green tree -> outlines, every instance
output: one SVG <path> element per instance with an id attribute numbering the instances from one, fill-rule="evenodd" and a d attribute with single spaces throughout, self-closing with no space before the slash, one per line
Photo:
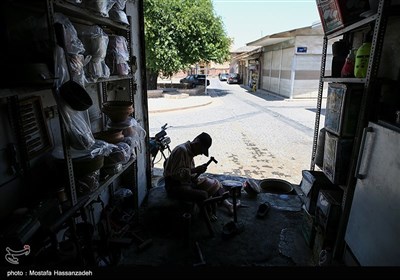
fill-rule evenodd
<path id="1" fill-rule="evenodd" d="M 155 89 L 157 85 L 157 79 L 158 75 L 169 77 L 181 70 L 185 70 L 191 65 L 200 62 L 208 62 L 213 61 L 219 63 L 227 61 L 229 54 L 229 48 L 232 40 L 226 35 L 223 24 L 222 19 L 215 14 L 211 0 L 144 0 L 144 10 L 145 32 L 147 82 L 148 89 Z"/>

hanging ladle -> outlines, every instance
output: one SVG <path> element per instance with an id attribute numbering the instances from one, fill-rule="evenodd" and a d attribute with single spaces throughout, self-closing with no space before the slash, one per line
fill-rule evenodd
<path id="1" fill-rule="evenodd" d="M 72 109 L 79 111 L 84 111 L 88 109 L 93 103 L 92 99 L 84 87 L 72 79 L 72 73 L 70 64 L 68 60 L 68 54 L 66 48 L 64 32 L 64 26 L 60 23 L 55 23 L 54 26 L 56 36 L 58 45 L 63 48 L 65 58 L 69 76 L 70 78 L 68 81 L 62 84 L 59 90 L 61 96 L 67 103 Z"/>

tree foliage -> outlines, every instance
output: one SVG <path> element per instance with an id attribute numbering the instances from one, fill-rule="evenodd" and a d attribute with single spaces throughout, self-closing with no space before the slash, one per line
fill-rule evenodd
<path id="1" fill-rule="evenodd" d="M 187 69 L 188 66 L 203 61 L 207 62 L 211 61 L 222 63 L 228 59 L 231 39 L 227 37 L 221 18 L 215 14 L 211 0 L 144 0 L 145 41 L 146 47 L 146 67 L 148 72 L 160 74 L 164 76 L 170 76 L 179 71 Z"/>

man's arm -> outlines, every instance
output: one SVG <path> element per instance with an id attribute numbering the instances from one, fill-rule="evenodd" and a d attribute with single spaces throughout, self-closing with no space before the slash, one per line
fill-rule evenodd
<path id="1" fill-rule="evenodd" d="M 191 168 L 191 173 L 194 174 L 200 174 L 204 173 L 207 169 L 207 165 L 205 164 L 201 164 L 203 165 L 200 165 L 192 169 Z"/>
<path id="2" fill-rule="evenodd" d="M 178 147 L 174 149 L 173 153 L 169 156 L 167 166 L 164 167 L 166 176 L 171 176 L 172 178 L 181 182 L 190 182 L 191 180 L 191 167 L 192 167 L 190 158 L 188 158 L 187 151 L 182 147 Z"/>

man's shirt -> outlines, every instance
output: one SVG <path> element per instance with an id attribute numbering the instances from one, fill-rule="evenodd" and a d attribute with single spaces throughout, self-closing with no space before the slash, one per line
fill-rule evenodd
<path id="1" fill-rule="evenodd" d="M 194 156 L 190 145 L 190 141 L 188 141 L 175 147 L 172 151 L 170 155 L 164 164 L 164 177 L 171 176 L 174 180 L 178 180 L 183 184 L 191 184 L 191 169 L 195 167 L 194 162 Z"/>

